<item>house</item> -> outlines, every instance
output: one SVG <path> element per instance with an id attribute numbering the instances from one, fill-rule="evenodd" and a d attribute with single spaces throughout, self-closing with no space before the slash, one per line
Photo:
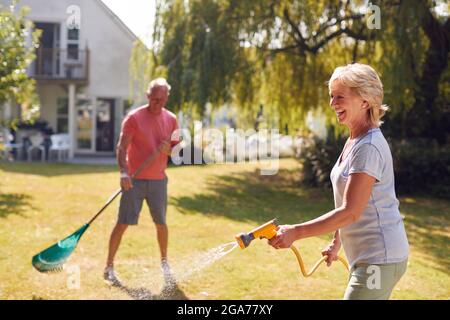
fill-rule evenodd
<path id="1" fill-rule="evenodd" d="M 31 9 L 28 17 L 42 33 L 36 59 L 27 71 L 37 82 L 37 90 L 41 107 L 41 118 L 49 124 L 54 133 L 68 133 L 71 141 L 70 157 L 81 154 L 113 154 L 120 130 L 120 125 L 125 113 L 130 106 L 129 99 L 129 62 L 134 42 L 137 38 L 117 16 L 100 0 L 20 0 L 18 6 L 27 6 Z M 5 113 L 9 117 L 19 115 L 20 110 L 19 106 L 9 105 Z M 4 7 L 10 6 L 10 0 L 0 0 Z"/>

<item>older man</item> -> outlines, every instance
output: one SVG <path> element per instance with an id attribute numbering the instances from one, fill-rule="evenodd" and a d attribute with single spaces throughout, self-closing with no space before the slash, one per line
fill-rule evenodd
<path id="1" fill-rule="evenodd" d="M 161 265 L 166 281 L 172 280 L 169 266 L 167 261 L 168 229 L 166 223 L 167 193 L 167 178 L 165 171 L 171 149 L 176 142 L 171 142 L 172 133 L 178 128 L 176 116 L 165 108 L 171 87 L 164 78 L 159 78 L 150 82 L 147 94 L 148 104 L 131 111 L 124 119 L 117 148 L 117 157 L 120 170 L 120 184 L 123 191 L 120 203 L 118 219 L 110 237 L 108 257 L 104 274 L 105 280 L 114 285 L 120 285 L 120 281 L 114 270 L 114 258 L 120 244 L 123 234 L 129 225 L 137 225 L 142 205 L 145 198 L 156 227 L 157 236 L 161 257 Z M 157 157 L 136 176 L 132 176 L 146 159 L 157 153 Z"/>

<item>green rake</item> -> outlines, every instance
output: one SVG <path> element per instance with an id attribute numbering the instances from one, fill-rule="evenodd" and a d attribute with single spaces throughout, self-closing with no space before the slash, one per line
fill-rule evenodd
<path id="1" fill-rule="evenodd" d="M 74 232 L 74 233 L 37 254 L 32 259 L 32 264 L 36 270 L 43 273 L 52 272 L 58 272 L 63 270 L 64 264 L 75 249 L 81 237 L 88 228 L 114 200 L 123 191 L 119 188 L 96 214 L 90 221 Z M 160 152 L 159 149 L 145 160 L 132 176 L 132 178 L 136 177 L 144 168 L 156 159 Z"/>

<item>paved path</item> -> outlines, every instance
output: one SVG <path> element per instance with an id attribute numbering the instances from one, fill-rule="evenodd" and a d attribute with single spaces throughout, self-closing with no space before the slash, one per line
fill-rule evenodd
<path id="1" fill-rule="evenodd" d="M 85 156 L 76 156 L 72 159 L 68 159 L 66 162 L 68 163 L 81 164 L 104 165 L 117 165 L 117 161 L 115 157 L 111 157 Z"/>

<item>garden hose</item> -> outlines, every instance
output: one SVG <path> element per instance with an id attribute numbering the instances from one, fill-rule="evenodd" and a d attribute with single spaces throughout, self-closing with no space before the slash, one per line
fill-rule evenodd
<path id="1" fill-rule="evenodd" d="M 263 239 L 261 238 L 270 239 L 277 235 L 277 231 L 278 223 L 276 219 L 270 221 L 250 231 L 251 232 L 236 234 L 235 238 L 239 245 L 243 249 L 248 247 L 252 240 L 258 238 Z M 304 277 L 308 277 L 312 275 L 323 262 L 328 258 L 324 255 L 313 267 L 309 272 L 306 272 L 303 260 L 299 251 L 295 246 L 291 245 L 290 248 L 294 253 L 297 259 L 301 272 Z M 337 256 L 338 260 L 342 262 L 345 267 L 348 272 L 349 270 L 349 266 L 347 261 L 343 257 Z"/>
<path id="2" fill-rule="evenodd" d="M 318 261 L 316 263 L 313 267 L 309 272 L 306 272 L 306 271 L 303 260 L 300 253 L 296 247 L 292 245 L 291 245 L 290 249 L 293 251 L 297 259 L 301 272 L 301 273 L 304 277 L 308 277 L 312 275 L 324 261 L 326 261 L 327 257 L 325 256 L 324 256 Z M 349 266 L 347 262 L 343 257 L 339 256 L 337 256 L 338 260 L 342 262 L 342 263 L 345 267 L 348 272 L 349 270 Z"/>

